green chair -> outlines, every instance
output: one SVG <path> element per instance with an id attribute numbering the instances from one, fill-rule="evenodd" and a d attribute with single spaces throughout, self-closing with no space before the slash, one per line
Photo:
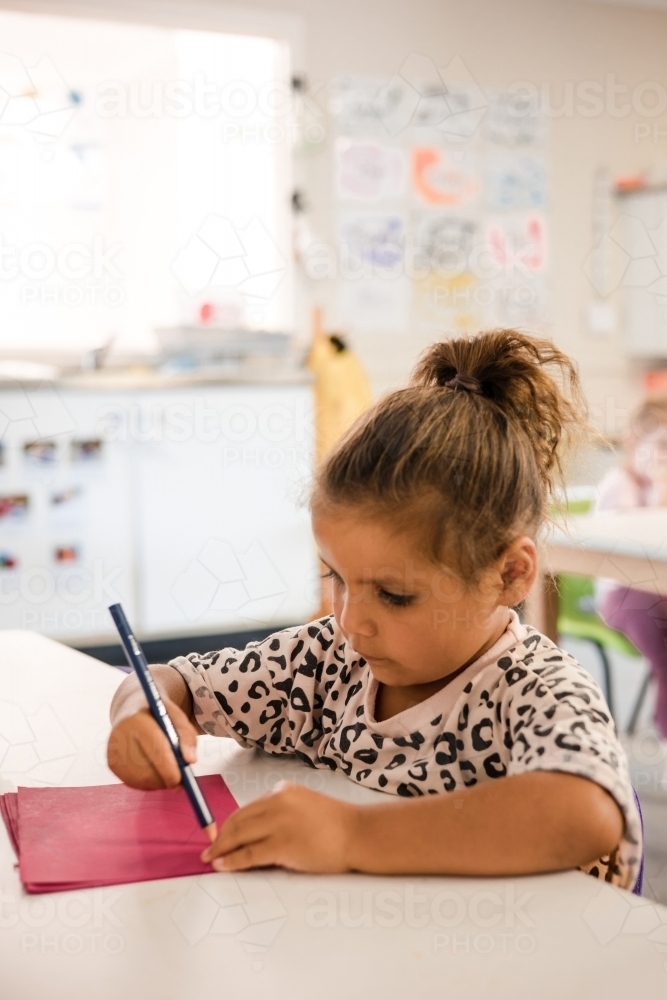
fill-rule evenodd
<path id="1" fill-rule="evenodd" d="M 602 664 L 604 693 L 612 716 L 614 716 L 614 704 L 612 674 L 607 651 L 612 650 L 630 657 L 640 658 L 641 654 L 623 634 L 607 626 L 600 618 L 594 609 L 594 582 L 591 578 L 561 573 L 558 578 L 558 609 L 557 628 L 559 635 L 566 635 L 591 642 L 597 649 Z M 648 685 L 648 674 L 644 680 L 638 701 L 633 708 L 628 731 L 632 733 L 637 721 Z"/>
<path id="2" fill-rule="evenodd" d="M 558 607 L 557 630 L 559 635 L 566 635 L 591 642 L 597 649 L 602 666 L 604 694 L 610 711 L 614 717 L 614 699 L 612 673 L 608 655 L 609 649 L 630 657 L 641 658 L 641 654 L 623 634 L 611 628 L 604 623 L 595 610 L 595 599 L 594 582 L 592 578 L 568 574 L 560 574 L 557 579 L 558 595 Z M 650 681 L 650 671 L 647 671 L 628 723 L 628 733 L 634 733 Z M 591 507 L 591 500 L 578 499 L 567 501 L 567 513 L 586 513 Z"/>

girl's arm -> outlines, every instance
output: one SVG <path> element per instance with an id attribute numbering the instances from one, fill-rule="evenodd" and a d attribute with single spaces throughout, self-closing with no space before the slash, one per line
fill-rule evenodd
<path id="1" fill-rule="evenodd" d="M 131 674 L 126 677 L 117 690 L 112 701 L 110 713 L 112 728 L 108 743 L 107 756 L 109 767 L 124 782 L 134 787 L 146 789 L 176 786 L 181 780 L 180 772 L 169 743 L 150 713 L 146 700 L 136 674 Z M 192 698 L 186 682 L 174 668 L 164 665 L 152 665 L 151 670 L 168 712 L 178 733 L 185 760 L 192 764 L 196 758 L 196 740 L 198 729 L 194 719 Z"/>
<path id="2" fill-rule="evenodd" d="M 625 826 L 621 810 L 609 793 L 590 780 L 567 773 L 541 771 L 509 777 L 450 794 L 358 806 L 334 800 L 297 785 L 286 785 L 233 814 L 202 857 L 220 870 L 231 871 L 276 864 L 300 871 L 325 872 L 353 871 L 394 874 L 513 875 L 563 870 L 582 866 L 611 853 L 620 842 Z"/>
<path id="3" fill-rule="evenodd" d="M 335 673 L 360 668 L 356 659 L 348 666 L 329 618 L 299 627 L 283 630 L 241 650 L 231 648 L 176 658 L 172 663 L 151 668 L 167 709 L 175 724 L 187 761 L 195 761 L 197 733 L 232 737 L 245 746 L 260 746 L 273 753 L 294 753 L 315 763 L 319 742 L 336 725 L 335 713 L 324 708 L 323 696 L 335 663 Z M 141 789 L 176 785 L 181 777 L 167 741 L 151 716 L 137 679 L 132 675 L 122 682 L 113 700 L 111 712 L 112 729 L 108 749 L 108 765 L 125 783 Z"/>

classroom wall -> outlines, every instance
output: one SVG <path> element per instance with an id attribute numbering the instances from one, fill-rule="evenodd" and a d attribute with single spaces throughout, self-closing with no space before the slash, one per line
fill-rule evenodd
<path id="1" fill-rule="evenodd" d="M 606 168 L 611 177 L 652 168 L 654 178 L 663 175 L 667 154 L 667 111 L 656 117 L 623 111 L 631 97 L 650 111 L 652 82 L 667 89 L 667 13 L 632 7 L 560 0 L 368 0 L 335 0 L 263 0 L 263 8 L 291 12 L 304 18 L 304 64 L 316 101 L 325 106 L 322 84 L 341 74 L 391 76 L 412 51 L 429 57 L 438 65 L 446 65 L 458 55 L 480 86 L 502 87 L 526 80 L 543 86 L 555 112 L 550 121 L 551 139 L 550 274 L 553 335 L 558 344 L 577 358 L 595 420 L 610 434 L 619 434 L 640 392 L 640 368 L 626 360 L 619 330 L 602 336 L 589 333 L 585 316 L 593 291 L 583 265 L 592 248 L 592 209 L 595 171 Z M 400 383 L 422 344 L 413 337 L 358 335 L 355 342 L 378 392 Z M 334 240 L 331 149 L 312 155 L 304 168 L 314 228 L 321 239 Z M 589 81 L 626 87 L 626 91 L 606 94 L 604 111 L 590 118 L 577 112 L 577 88 Z M 321 286 L 316 291 L 325 301 L 325 316 L 331 323 L 336 321 L 335 289 Z M 576 93 L 573 105 L 557 115 L 570 88 Z"/>
<path id="2" fill-rule="evenodd" d="M 550 117 L 550 268 L 551 332 L 557 343 L 577 359 L 595 420 L 608 434 L 619 435 L 641 391 L 641 364 L 626 360 L 619 328 L 605 336 L 589 332 L 585 314 L 594 296 L 583 266 L 593 246 L 593 192 L 596 173 L 605 169 L 610 177 L 650 169 L 653 180 L 667 180 L 667 107 L 653 117 L 650 106 L 657 86 L 667 92 L 667 11 L 581 0 L 278 0 L 238 1 L 234 8 L 219 0 L 6 0 L 0 0 L 0 6 L 110 16 L 204 25 L 211 10 L 211 25 L 229 30 L 277 33 L 289 40 L 295 52 L 295 70 L 307 72 L 313 101 L 322 109 L 327 140 L 320 149 L 297 159 L 296 179 L 306 192 L 314 235 L 335 245 L 335 209 L 332 172 L 331 125 L 327 118 L 327 85 L 344 73 L 390 77 L 413 52 L 444 66 L 458 56 L 481 87 L 506 87 L 525 80 L 539 85 L 554 110 Z M 414 330 L 405 335 L 357 334 L 353 343 L 367 367 L 376 393 L 400 384 L 424 343 Z M 312 299 L 323 303 L 326 325 L 338 325 L 336 284 L 323 281 L 301 285 L 300 327 L 305 334 Z M 567 96 L 588 84 L 606 85 L 603 109 L 591 117 L 576 96 L 568 107 Z M 628 102 L 633 97 L 648 110 L 639 114 Z"/>

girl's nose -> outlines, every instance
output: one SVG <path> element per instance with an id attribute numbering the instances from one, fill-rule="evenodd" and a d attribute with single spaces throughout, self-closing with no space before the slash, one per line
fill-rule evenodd
<path id="1" fill-rule="evenodd" d="M 372 636 L 376 634 L 376 629 L 370 611 L 368 598 L 362 594 L 352 595 L 348 593 L 342 598 L 337 617 L 340 626 L 350 639 L 353 635 Z"/>

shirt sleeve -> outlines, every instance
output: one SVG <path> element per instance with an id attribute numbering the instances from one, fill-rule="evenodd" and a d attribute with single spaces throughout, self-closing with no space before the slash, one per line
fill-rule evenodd
<path id="1" fill-rule="evenodd" d="M 510 686 L 506 703 L 506 740 L 511 746 L 508 773 L 514 775 L 543 770 L 560 771 L 587 778 L 607 790 L 617 803 L 624 817 L 624 834 L 617 851 L 598 863 L 609 867 L 609 880 L 633 889 L 638 874 L 642 855 L 642 834 L 641 821 L 630 778 L 626 756 L 618 740 L 614 725 L 601 692 L 593 678 L 566 653 L 555 649 L 547 651 L 538 673 L 534 674 L 515 668 L 524 677 L 519 677 L 515 695 Z M 563 671 L 563 661 L 568 661 L 567 669 Z M 590 866 L 591 874 L 601 875 Z"/>
<path id="2" fill-rule="evenodd" d="M 242 650 L 229 647 L 207 653 L 177 657 L 169 662 L 183 677 L 191 692 L 195 717 L 202 730 L 211 735 L 232 737 L 244 747 L 259 746 L 273 753 L 295 753 L 308 763 L 314 763 L 317 745 L 328 730 L 323 695 L 327 683 L 325 671 L 332 658 L 338 661 L 334 675 L 344 664 L 344 645 L 336 635 L 332 618 L 328 617 L 298 628 L 285 629 L 259 642 L 251 642 Z"/>

